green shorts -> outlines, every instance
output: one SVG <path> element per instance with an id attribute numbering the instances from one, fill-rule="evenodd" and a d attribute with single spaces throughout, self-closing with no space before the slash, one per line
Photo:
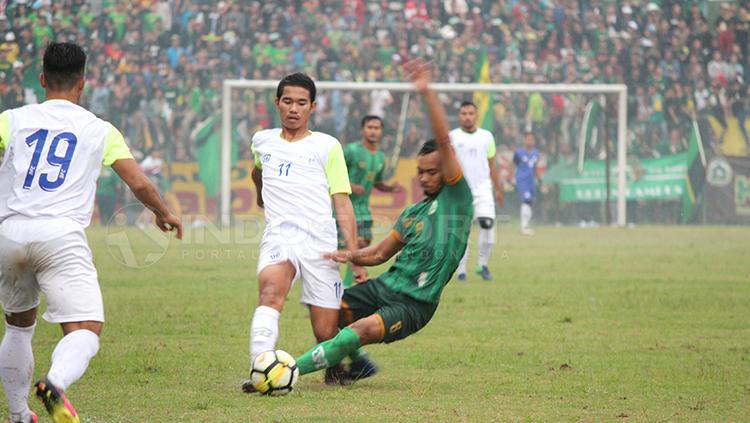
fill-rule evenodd
<path id="1" fill-rule="evenodd" d="M 417 332 L 428 323 L 437 308 L 437 304 L 420 301 L 401 293 L 392 290 L 377 278 L 364 283 L 355 285 L 345 290 L 342 299 L 341 312 L 345 314 L 348 321 L 355 321 L 376 313 L 381 319 L 382 326 L 383 342 L 390 343 L 407 337 Z"/>
<path id="2" fill-rule="evenodd" d="M 372 232 L 373 222 L 371 219 L 361 220 L 357 219 L 357 230 L 358 238 L 365 240 L 369 244 L 372 240 Z M 337 222 L 338 240 L 338 245 L 339 249 L 345 248 L 345 240 L 342 233 L 338 227 L 338 223 Z"/>

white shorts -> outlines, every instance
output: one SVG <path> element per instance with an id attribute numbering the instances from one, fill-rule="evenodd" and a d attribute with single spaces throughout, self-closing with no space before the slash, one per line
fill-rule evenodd
<path id="1" fill-rule="evenodd" d="M 484 195 L 480 196 L 474 196 L 473 201 L 474 214 L 473 215 L 474 219 L 481 218 L 490 218 L 494 220 L 496 217 L 495 207 L 495 203 L 494 198 L 490 195 Z"/>
<path id="2" fill-rule="evenodd" d="M 0 300 L 5 313 L 15 313 L 27 311 L 40 305 L 40 292 L 46 296 L 47 310 L 42 316 L 47 322 L 60 323 L 86 321 L 104 321 L 103 303 L 96 270 L 83 228 L 67 229 L 67 232 L 49 239 L 40 236 L 40 227 L 49 221 L 32 220 L 18 221 L 7 220 L 0 224 Z"/>
<path id="3" fill-rule="evenodd" d="M 292 241 L 271 233 L 264 233 L 260 246 L 260 252 L 257 270 L 258 275 L 267 266 L 280 263 L 289 260 L 296 270 L 293 283 L 301 276 L 303 282 L 300 302 L 303 304 L 332 309 L 339 309 L 343 291 L 342 281 L 337 263 L 331 260 L 324 259 L 323 254 L 337 250 L 337 242 L 335 235 L 328 243 L 312 237 L 308 237 L 303 241 Z"/>

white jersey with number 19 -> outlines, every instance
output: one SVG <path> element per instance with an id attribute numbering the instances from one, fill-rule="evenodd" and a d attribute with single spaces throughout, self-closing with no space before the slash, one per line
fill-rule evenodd
<path id="1" fill-rule="evenodd" d="M 89 225 L 93 210 L 96 184 L 102 165 L 110 165 L 120 159 L 132 158 L 121 133 L 110 123 L 100 119 L 82 107 L 65 100 L 49 100 L 42 103 L 4 111 L 0 116 L 0 150 L 6 150 L 0 170 L 0 223 L 11 217 L 34 218 L 67 218 L 84 227 Z"/>

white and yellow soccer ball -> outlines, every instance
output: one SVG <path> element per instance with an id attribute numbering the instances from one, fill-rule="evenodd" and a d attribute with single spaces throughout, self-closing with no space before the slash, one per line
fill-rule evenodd
<path id="1" fill-rule="evenodd" d="M 263 395 L 280 396 L 289 394 L 294 388 L 299 378 L 299 370 L 293 357 L 285 351 L 279 350 L 271 350 L 262 353 L 257 356 L 253 362 L 250 377 L 253 384 L 257 391 Z"/>

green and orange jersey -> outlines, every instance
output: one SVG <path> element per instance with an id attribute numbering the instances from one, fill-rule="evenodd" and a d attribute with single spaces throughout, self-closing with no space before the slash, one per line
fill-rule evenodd
<path id="1" fill-rule="evenodd" d="M 364 194 L 351 194 L 351 200 L 354 210 L 356 221 L 372 220 L 369 202 L 372 189 L 377 182 L 382 181 L 382 177 L 385 161 L 385 154 L 381 151 L 371 152 L 360 142 L 347 144 L 344 148 L 344 155 L 346 163 L 348 169 L 349 179 L 352 184 L 361 185 L 364 189 Z"/>
<path id="2" fill-rule="evenodd" d="M 403 211 L 390 234 L 405 244 L 390 269 L 378 278 L 393 291 L 400 292 L 418 300 L 431 303 L 438 303 L 443 289 L 454 273 L 465 251 L 470 232 L 473 213 L 473 196 L 464 175 L 459 175 L 452 181 L 447 181 L 437 195 L 428 197 Z"/>

